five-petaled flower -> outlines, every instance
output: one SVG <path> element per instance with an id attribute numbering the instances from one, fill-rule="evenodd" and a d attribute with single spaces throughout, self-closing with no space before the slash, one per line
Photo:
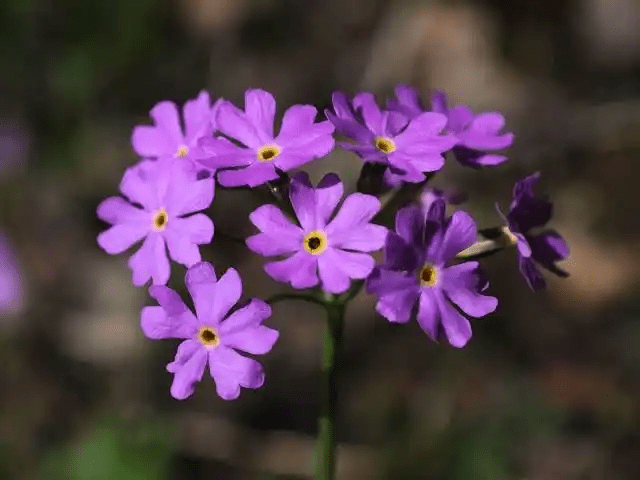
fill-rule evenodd
<path id="1" fill-rule="evenodd" d="M 201 91 L 197 98 L 186 101 L 183 110 L 183 116 L 185 128 L 184 133 L 180 123 L 178 109 L 175 103 L 168 101 L 164 101 L 157 103 L 149 113 L 154 122 L 155 126 L 143 125 L 136 126 L 133 131 L 131 140 L 134 151 L 144 158 L 153 159 L 164 157 L 183 158 L 193 161 L 202 155 L 197 142 L 202 138 L 211 136 L 215 127 L 213 122 L 217 105 L 212 108 L 209 95 L 206 91 Z"/>
<path id="2" fill-rule="evenodd" d="M 505 216 L 496 204 L 496 208 L 505 221 L 504 234 L 507 240 L 516 245 L 519 267 L 520 271 L 532 290 L 536 291 L 545 287 L 545 281 L 535 264 L 533 259 L 542 266 L 559 276 L 565 277 L 569 274 L 555 265 L 555 263 L 568 257 L 570 252 L 566 242 L 555 230 L 546 230 L 536 235 L 531 234 L 530 230 L 544 226 L 551 219 L 553 206 L 547 197 L 534 196 L 533 189 L 540 177 L 540 172 L 537 172 L 515 183 L 513 197 L 508 214 Z"/>
<path id="3" fill-rule="evenodd" d="M 367 277 L 375 265 L 374 258 L 365 253 L 382 249 L 388 230 L 384 227 L 369 222 L 380 209 L 380 201 L 373 196 L 357 193 L 347 196 L 338 212 L 331 218 L 343 194 L 343 186 L 336 174 L 327 174 L 314 189 L 310 183 L 307 173 L 298 173 L 291 180 L 289 192 L 290 200 L 300 225 L 295 225 L 274 205 L 263 205 L 250 214 L 250 221 L 262 232 L 247 239 L 246 244 L 253 251 L 263 256 L 292 255 L 284 260 L 266 263 L 265 272 L 276 280 L 290 283 L 294 288 L 301 289 L 313 287 L 320 282 L 325 291 L 336 294 L 345 292 L 350 287 L 350 279 L 362 279 Z"/>
<path id="4" fill-rule="evenodd" d="M 113 226 L 98 235 L 98 245 L 110 254 L 120 254 L 144 237 L 141 248 L 129 259 L 129 266 L 133 272 L 133 284 L 140 287 L 151 277 L 154 284 L 166 284 L 170 275 L 170 267 L 166 251 L 167 246 L 171 259 L 188 267 L 201 260 L 198 245 L 211 243 L 214 231 L 213 221 L 204 214 L 186 215 L 205 209 L 211 204 L 214 194 L 214 185 L 212 177 L 198 180 L 195 166 L 189 162 L 177 162 L 172 159 L 162 158 L 156 161 L 144 160 L 126 171 L 120 185 L 120 192 L 132 202 L 138 204 L 143 208 L 133 205 L 121 197 L 110 197 L 101 202 L 97 210 L 98 217 Z"/>
<path id="5" fill-rule="evenodd" d="M 416 183 L 425 180 L 425 172 L 433 172 L 442 168 L 444 161 L 443 153 L 452 148 L 457 140 L 452 134 L 441 134 L 447 122 L 447 117 L 441 113 L 423 112 L 410 119 L 403 113 L 380 109 L 373 94 L 366 92 L 357 94 L 353 99 L 351 106 L 343 93 L 337 92 L 332 96 L 334 111 L 326 110 L 326 116 L 335 126 L 337 132 L 353 140 L 356 143 L 338 142 L 341 147 L 355 153 L 366 162 L 382 163 L 388 166 L 385 178 L 392 184 L 397 184 L 403 181 Z"/>
<path id="6" fill-rule="evenodd" d="M 412 205 L 399 210 L 396 217 L 396 232 L 389 233 L 385 247 L 385 264 L 376 267 L 366 282 L 366 292 L 379 295 L 375 310 L 391 322 L 406 323 L 410 318 L 413 307 L 418 302 L 417 322 L 432 339 L 437 340 L 444 334 L 452 346 L 463 347 L 472 336 L 469 320 L 459 313 L 452 303 L 469 316 L 478 318 L 493 312 L 497 305 L 497 298 L 483 295 L 489 284 L 479 270 L 478 262 L 472 261 L 446 266 L 456 254 L 473 244 L 476 238 L 476 225 L 472 218 L 464 211 L 457 211 L 448 219 L 444 218 L 445 204 L 441 198 L 432 202 L 428 212 L 419 206 Z"/>
<path id="7" fill-rule="evenodd" d="M 279 336 L 277 331 L 261 324 L 271 315 L 271 306 L 258 299 L 253 299 L 245 306 L 229 313 L 242 294 L 242 283 L 237 271 L 231 268 L 218 280 L 212 265 L 206 262 L 200 262 L 188 269 L 185 282 L 194 304 L 196 315 L 189 309 L 175 291 L 164 286 L 157 285 L 150 287 L 149 293 L 161 305 L 142 308 L 141 317 L 141 327 L 145 335 L 152 339 L 178 338 L 184 340 L 178 347 L 174 361 L 167 365 L 167 370 L 175 375 L 170 390 L 175 399 L 185 399 L 193 393 L 197 382 L 201 381 L 206 365 L 214 381 L 218 395 L 225 400 L 236 399 L 240 393 L 240 387 L 256 389 L 264 384 L 264 370 L 258 361 L 239 354 L 236 350 L 252 354 L 263 354 L 269 352 Z"/>
<path id="8" fill-rule="evenodd" d="M 279 177 L 278 170 L 286 172 L 327 154 L 333 149 L 335 143 L 332 135 L 334 128 L 329 121 L 314 122 L 318 110 L 312 105 L 294 105 L 285 111 L 279 134 L 274 136 L 274 124 L 276 105 L 274 97 L 266 91 L 258 89 L 249 89 L 245 94 L 245 111 L 240 110 L 228 101 L 221 101 L 216 118 L 217 127 L 221 133 L 242 144 L 242 147 L 223 138 L 204 138 L 199 142 L 205 154 L 200 160 L 200 165 L 213 170 L 231 167 L 239 167 L 223 170 L 218 173 L 218 179 L 221 185 L 231 187 L 248 185 L 254 187 Z"/>
<path id="9" fill-rule="evenodd" d="M 444 114 L 447 118 L 445 130 L 455 135 L 457 140 L 453 151 L 456 158 L 461 164 L 475 168 L 500 164 L 507 160 L 506 156 L 494 153 L 488 153 L 507 148 L 512 145 L 514 137 L 513 132 L 501 133 L 505 123 L 505 117 L 500 112 L 488 112 L 475 115 L 467 105 L 458 105 L 448 108 L 446 92 L 438 89 L 431 98 L 431 104 L 433 112 Z M 422 105 L 418 91 L 413 87 L 401 84 L 395 88 L 396 99 L 388 99 L 387 107 L 392 111 L 399 112 L 411 119 L 422 115 L 425 110 Z"/>

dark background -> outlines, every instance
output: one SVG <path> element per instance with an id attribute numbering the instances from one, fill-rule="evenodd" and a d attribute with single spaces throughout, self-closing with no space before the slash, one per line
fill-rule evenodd
<path id="1" fill-rule="evenodd" d="M 124 169 L 137 160 L 128 143 L 133 125 L 148 122 L 148 111 L 160 100 L 186 101 L 203 89 L 241 104 L 245 88 L 259 86 L 277 95 L 279 113 L 295 102 L 327 107 L 332 90 L 372 90 L 383 98 L 399 82 L 413 83 L 426 95 L 436 87 L 447 90 L 453 103 L 465 102 L 477 110 L 502 110 L 517 138 L 507 164 L 479 172 L 466 170 L 450 161 L 434 185 L 469 191 L 467 208 L 484 228 L 497 224 L 493 201 L 507 205 L 514 180 L 538 169 L 545 173 L 539 189 L 551 194 L 556 203 L 554 225 L 570 242 L 569 280 L 550 278 L 548 291 L 533 295 L 518 274 L 513 251 L 484 261 L 500 304 L 497 314 L 473 322 L 474 337 L 462 351 L 430 342 L 415 323 L 394 327 L 373 313 L 374 299 L 361 294 L 350 304 L 341 366 L 338 479 L 477 479 L 481 480 L 640 479 L 640 296 L 638 173 L 640 169 L 640 4 L 635 0 L 515 0 L 511 1 L 293 0 L 3 0 L 0 4 L 0 130 L 3 172 L 0 182 L 0 228 L 8 235 L 22 268 L 25 294 L 21 310 L 0 316 L 0 478 L 60 480 L 233 479 L 309 478 L 313 468 L 323 317 L 320 308 L 297 302 L 277 304 L 269 324 L 281 330 L 280 341 L 262 360 L 268 377 L 264 387 L 230 403 L 217 398 L 211 380 L 202 381 L 193 397 L 181 403 L 169 397 L 170 375 L 165 370 L 178 342 L 145 340 L 138 327 L 140 307 L 152 303 L 144 290 L 131 286 L 126 254 L 112 258 L 97 248 L 95 237 L 105 226 L 94 217 L 101 198 L 115 194 Z M 246 194 L 219 190 L 211 212 L 217 229 L 213 244 L 201 251 L 221 271 L 232 265 L 241 271 L 246 295 L 263 297 L 282 290 L 261 271 L 262 260 L 223 235 L 246 236 L 253 232 L 246 215 L 259 204 Z M 327 171 L 337 171 L 352 191 L 362 162 L 350 154 L 337 151 L 307 167 L 316 182 Z M 170 285 L 181 288 L 184 268 L 175 266 Z"/>

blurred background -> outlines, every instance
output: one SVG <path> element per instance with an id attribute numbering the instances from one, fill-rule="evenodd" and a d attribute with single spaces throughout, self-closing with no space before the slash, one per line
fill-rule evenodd
<path id="1" fill-rule="evenodd" d="M 165 365 L 172 360 L 177 341 L 150 342 L 139 331 L 139 309 L 151 303 L 145 290 L 131 286 L 126 254 L 112 258 L 97 248 L 96 236 L 105 226 L 94 215 L 100 199 L 116 194 L 123 169 L 137 161 L 129 143 L 133 125 L 149 123 L 148 112 L 160 99 L 182 103 L 203 89 L 241 104 L 246 87 L 260 87 L 275 93 L 280 113 L 293 102 L 328 107 L 332 90 L 373 90 L 382 100 L 399 81 L 416 85 L 426 97 L 435 88 L 447 89 L 452 103 L 468 103 L 475 111 L 502 110 L 516 139 L 507 164 L 481 171 L 469 171 L 450 161 L 433 185 L 469 191 L 467 208 L 484 228 L 498 224 L 493 202 L 508 204 L 514 180 L 539 169 L 545 172 L 538 191 L 551 193 L 556 205 L 553 226 L 567 238 L 573 254 L 563 265 L 572 274 L 566 281 L 548 276 L 548 291 L 533 295 L 519 275 L 513 251 L 484 260 L 500 305 L 497 314 L 472 322 L 475 334 L 466 349 L 458 350 L 431 342 L 415 323 L 394 327 L 373 312 L 374 299 L 361 293 L 348 310 L 340 390 L 338 479 L 477 479 L 481 480 L 640 479 L 640 233 L 638 187 L 640 168 L 640 3 L 636 0 L 320 0 L 56 0 L 1 0 L 0 5 L 0 285 L 0 479 L 88 480 L 207 479 L 304 479 L 313 474 L 323 320 L 323 310 L 300 302 L 278 303 L 268 323 L 282 332 L 273 352 L 261 358 L 268 376 L 264 387 L 228 403 L 217 397 L 211 380 L 204 380 L 189 401 L 172 400 Z M 218 190 L 212 211 L 217 237 L 201 253 L 219 272 L 233 265 L 243 276 L 246 295 L 263 297 L 286 289 L 263 274 L 261 260 L 223 235 L 244 237 L 254 232 L 246 217 L 259 203 L 245 193 Z M 353 191 L 362 164 L 355 156 L 337 151 L 307 167 L 316 182 L 327 171 L 337 171 Z M 175 265 L 170 285 L 182 291 L 184 268 Z"/>

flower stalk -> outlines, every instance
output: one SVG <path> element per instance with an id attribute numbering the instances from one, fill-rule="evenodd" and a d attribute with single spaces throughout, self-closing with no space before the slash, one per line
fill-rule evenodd
<path id="1" fill-rule="evenodd" d="M 343 333 L 344 315 L 346 306 L 344 302 L 326 303 L 327 315 L 327 326 L 324 347 L 324 354 L 322 366 L 322 399 L 321 410 L 318 423 L 319 430 L 318 437 L 318 454 L 316 476 L 316 480 L 333 480 L 335 473 L 336 444 L 335 427 L 337 408 L 337 382 L 339 362 L 338 357 L 341 349 Z"/>

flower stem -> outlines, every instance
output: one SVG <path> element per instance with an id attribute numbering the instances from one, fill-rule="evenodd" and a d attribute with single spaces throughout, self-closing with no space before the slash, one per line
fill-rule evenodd
<path id="1" fill-rule="evenodd" d="M 318 453 L 316 476 L 316 480 L 333 480 L 335 473 L 335 425 L 337 406 L 337 380 L 338 366 L 337 359 L 340 352 L 342 341 L 345 306 L 344 302 L 326 303 L 327 315 L 327 328 L 324 346 L 324 355 L 322 367 L 323 380 L 322 389 L 323 398 L 319 420 Z"/>

